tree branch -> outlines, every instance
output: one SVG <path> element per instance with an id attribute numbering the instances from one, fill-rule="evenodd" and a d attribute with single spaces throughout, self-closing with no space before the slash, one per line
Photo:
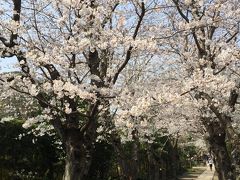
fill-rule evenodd
<path id="1" fill-rule="evenodd" d="M 175 4 L 178 11 L 182 18 L 188 23 L 189 23 L 189 20 L 187 16 L 185 15 L 184 14 L 180 8 L 179 4 L 179 0 L 172 0 L 174 4 Z"/>
<path id="2" fill-rule="evenodd" d="M 113 84 L 115 84 L 117 80 L 119 75 L 126 66 L 128 63 L 131 57 L 133 47 L 131 46 L 130 46 L 127 51 L 125 60 L 121 66 L 119 68 L 115 74 L 113 80 Z M 141 14 L 139 15 L 139 19 L 133 35 L 133 40 L 135 40 L 139 31 L 144 16 L 146 11 L 144 2 L 142 2 L 141 5 Z"/>

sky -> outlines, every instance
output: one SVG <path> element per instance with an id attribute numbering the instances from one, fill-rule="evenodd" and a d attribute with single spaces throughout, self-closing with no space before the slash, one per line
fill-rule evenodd
<path id="1" fill-rule="evenodd" d="M 17 63 L 17 61 L 16 57 L 12 57 L 10 58 L 0 58 L 0 73 L 7 72 L 17 71 L 18 69 L 19 68 L 14 67 Z M 0 7 L 3 8 L 9 8 L 9 6 L 11 3 L 4 1 L 0 0 Z M 10 12 L 11 14 L 11 11 Z M 2 16 L 1 17 L 2 19 Z"/>
<path id="2" fill-rule="evenodd" d="M 17 71 L 18 69 L 19 68 L 13 66 L 16 66 L 17 62 L 17 59 L 14 57 L 11 58 L 0 58 L 0 73 L 7 72 Z"/>

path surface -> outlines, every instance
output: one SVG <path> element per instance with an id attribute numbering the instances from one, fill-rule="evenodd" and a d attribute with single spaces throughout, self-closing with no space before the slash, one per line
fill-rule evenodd
<path id="1" fill-rule="evenodd" d="M 179 178 L 179 180 L 212 180 L 214 175 L 214 167 L 212 171 L 210 171 L 209 167 L 193 167 L 192 171 Z"/>
<path id="2" fill-rule="evenodd" d="M 212 180 L 214 176 L 214 167 L 212 171 L 211 172 L 209 168 L 206 169 L 208 170 L 206 170 L 199 176 L 198 177 L 196 180 Z"/>

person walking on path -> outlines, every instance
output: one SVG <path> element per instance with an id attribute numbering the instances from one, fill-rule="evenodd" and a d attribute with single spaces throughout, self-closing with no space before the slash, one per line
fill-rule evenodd
<path id="1" fill-rule="evenodd" d="M 209 166 L 211 171 L 212 171 L 213 161 L 210 157 L 210 159 L 208 161 Z"/>

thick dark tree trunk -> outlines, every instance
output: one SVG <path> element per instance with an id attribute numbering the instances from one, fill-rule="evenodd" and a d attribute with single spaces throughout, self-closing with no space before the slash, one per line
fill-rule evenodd
<path id="1" fill-rule="evenodd" d="M 150 149 L 150 147 L 147 152 L 148 158 L 148 179 L 150 180 L 154 180 L 155 173 L 153 172 L 155 172 L 155 168 L 153 167 L 155 167 L 155 163 L 153 155 Z"/>
<path id="2" fill-rule="evenodd" d="M 219 180 L 234 180 L 236 179 L 235 170 L 234 166 L 232 165 L 232 161 L 230 157 L 229 153 L 227 149 L 225 138 L 226 138 L 226 129 L 223 125 L 222 127 L 219 122 L 212 122 L 206 126 L 207 129 L 209 133 L 209 136 L 208 141 L 210 146 L 210 150 L 211 150 L 214 156 L 215 160 L 216 171 L 217 171 L 219 178 Z"/>
<path id="3" fill-rule="evenodd" d="M 178 142 L 178 138 L 176 138 L 172 144 L 171 147 L 171 154 L 170 158 L 171 168 L 171 176 L 173 179 L 177 179 L 178 167 L 178 148 L 177 150 Z"/>
<path id="4" fill-rule="evenodd" d="M 118 155 L 118 160 L 120 168 L 119 171 L 119 179 L 122 180 L 127 180 L 128 178 L 129 177 L 130 177 L 129 167 L 126 161 L 126 159 L 125 159 L 120 155 L 119 157 Z"/>
<path id="5" fill-rule="evenodd" d="M 118 170 L 119 179 L 122 180 L 127 180 L 132 179 L 131 174 L 131 168 L 129 160 L 126 155 L 124 151 L 124 147 L 123 146 L 121 143 L 120 137 L 116 134 L 114 136 L 113 134 L 111 141 L 112 139 L 112 143 L 115 153 L 117 154 L 118 164 L 119 165 Z"/>
<path id="6" fill-rule="evenodd" d="M 232 126 L 233 125 L 228 125 L 227 138 L 230 145 L 231 152 L 231 156 L 233 160 L 233 163 L 235 167 L 236 171 L 236 176 L 240 176 L 240 143 L 239 138 L 240 140 L 240 134 L 236 131 L 234 129 Z"/>
<path id="7" fill-rule="evenodd" d="M 132 179 L 137 179 L 139 175 L 139 140 L 137 135 L 137 131 L 133 131 L 132 133 L 133 137 L 134 142 L 133 140 L 132 150 L 131 165 L 131 176 L 134 178 Z"/>
<path id="8" fill-rule="evenodd" d="M 137 179 L 139 174 L 138 171 L 138 160 L 134 158 L 134 154 L 131 154 L 133 157 L 128 157 L 123 153 L 125 152 L 120 152 L 122 153 L 117 155 L 119 155 L 118 160 L 119 158 L 119 163 L 121 171 L 120 174 L 122 180 L 135 180 Z"/>
<path id="9" fill-rule="evenodd" d="M 66 134 L 65 141 L 66 160 L 64 176 L 63 175 L 63 180 L 85 180 L 88 174 L 89 169 L 91 164 L 93 148 L 93 142 L 92 135 L 90 136 L 84 135 L 80 134 L 78 130 L 68 130 L 70 131 Z"/>
<path id="10" fill-rule="evenodd" d="M 149 175 L 148 176 L 149 180 L 159 180 L 160 178 L 160 170 L 159 172 L 160 168 L 159 164 L 155 161 L 156 162 L 151 162 L 154 164 L 150 164 L 149 169 Z M 163 178 L 166 178 L 166 175 L 163 175 Z"/>
<path id="11" fill-rule="evenodd" d="M 215 158 L 215 162 L 216 162 L 215 166 L 217 167 L 216 169 L 218 172 L 219 176 L 219 180 L 232 180 L 236 179 L 234 169 L 232 166 L 232 163 L 227 150 L 225 140 L 224 142 L 224 138 L 222 139 L 221 140 L 221 136 L 217 138 L 215 136 L 215 140 L 212 141 L 210 146 Z"/>
<path id="12" fill-rule="evenodd" d="M 161 164 L 163 167 L 165 164 L 163 165 L 164 161 L 158 157 L 157 158 L 155 153 L 154 155 L 153 149 L 150 148 L 152 148 L 150 144 L 149 146 L 150 146 L 147 151 L 148 163 L 148 179 L 151 180 L 159 180 L 160 178 L 160 170 Z M 162 172 L 163 172 L 163 168 L 161 171 Z"/>
<path id="13" fill-rule="evenodd" d="M 167 164 L 165 160 L 162 159 L 160 160 L 161 164 L 161 180 L 167 180 Z"/>
<path id="14" fill-rule="evenodd" d="M 138 138 L 134 135 L 134 131 L 133 133 L 134 137 L 134 141 L 132 143 L 129 147 L 130 149 L 129 148 L 130 153 L 128 154 L 126 154 L 124 146 L 121 142 L 120 138 L 117 134 L 112 136 L 112 144 L 116 154 L 117 154 L 119 166 L 118 173 L 119 171 L 119 179 L 124 180 L 134 180 L 138 179 L 139 173 L 139 149 L 139 143 Z"/>
<path id="15" fill-rule="evenodd" d="M 129 175 L 128 174 L 128 179 L 131 180 L 135 180 L 137 179 L 139 174 L 138 169 L 139 169 L 138 166 L 138 157 L 137 152 L 138 150 L 136 146 L 135 147 L 135 143 L 132 148 L 134 149 L 132 149 L 132 153 L 131 156 L 133 157 L 128 157 L 131 159 L 125 159 L 125 162 L 127 162 L 127 167 Z"/>

